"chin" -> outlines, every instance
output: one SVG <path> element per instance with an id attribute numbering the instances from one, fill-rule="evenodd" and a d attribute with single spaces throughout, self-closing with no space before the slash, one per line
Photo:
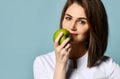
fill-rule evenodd
<path id="1" fill-rule="evenodd" d="M 70 43 L 73 44 L 77 44 L 84 43 L 86 41 L 84 40 L 74 40 Z"/>
<path id="2" fill-rule="evenodd" d="M 79 44 L 81 42 L 76 41 L 72 41 L 71 44 Z"/>

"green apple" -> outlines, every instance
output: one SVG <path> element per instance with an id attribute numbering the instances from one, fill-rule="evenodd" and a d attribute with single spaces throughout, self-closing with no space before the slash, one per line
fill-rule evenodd
<path id="1" fill-rule="evenodd" d="M 53 41 L 55 41 L 58 35 L 62 32 L 63 32 L 63 34 L 59 42 L 60 45 L 66 38 L 70 38 L 71 41 L 72 39 L 72 37 L 69 31 L 65 29 L 59 29 L 54 33 L 53 37 Z"/>

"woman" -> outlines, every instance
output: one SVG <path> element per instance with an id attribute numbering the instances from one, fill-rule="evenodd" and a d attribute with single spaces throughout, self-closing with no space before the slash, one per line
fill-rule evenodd
<path id="1" fill-rule="evenodd" d="M 103 3 L 100 1 L 102 0 L 67 0 L 67 1 L 63 10 L 61 18 L 60 27 L 61 28 L 67 29 L 71 34 L 73 38 L 73 40 L 72 42 L 68 42 L 71 40 L 68 38 L 60 45 L 59 46 L 59 41 L 63 34 L 64 33 L 60 33 L 54 43 L 54 45 L 55 51 L 52 52 L 45 55 L 39 56 L 35 59 L 34 64 L 34 79 L 119 79 L 120 77 L 120 68 L 110 57 L 104 56 L 105 51 L 107 47 L 108 37 L 108 25 L 107 16 Z"/>

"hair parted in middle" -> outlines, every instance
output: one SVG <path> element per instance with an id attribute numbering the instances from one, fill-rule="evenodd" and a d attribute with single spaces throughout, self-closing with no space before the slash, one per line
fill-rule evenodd
<path id="1" fill-rule="evenodd" d="M 88 67 L 92 67 L 92 66 L 96 65 L 97 61 L 102 58 L 106 50 L 108 41 L 108 23 L 107 14 L 104 6 L 101 0 L 67 0 L 67 1 L 63 9 L 60 22 L 60 28 L 62 28 L 62 22 L 64 18 L 66 10 L 74 3 L 76 3 L 81 6 L 82 6 L 85 12 L 87 18 L 88 24 L 89 22 L 90 30 L 89 37 L 87 42 L 88 42 Z"/>

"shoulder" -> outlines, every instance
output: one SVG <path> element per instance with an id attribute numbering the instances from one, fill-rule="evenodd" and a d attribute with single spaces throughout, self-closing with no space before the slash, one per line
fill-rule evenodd
<path id="1" fill-rule="evenodd" d="M 53 50 L 52 52 L 46 53 L 48 54 L 41 55 L 36 57 L 34 61 L 34 64 L 38 64 L 37 63 L 44 65 L 42 64 L 53 63 L 55 62 L 55 54 Z"/>
<path id="2" fill-rule="evenodd" d="M 105 56 L 97 63 L 97 67 L 101 69 L 100 70 L 104 71 L 106 74 L 106 76 L 111 77 L 112 75 L 117 77 L 118 76 L 120 72 L 120 67 L 111 57 Z M 116 79 L 116 78 L 115 77 L 115 79 Z M 120 76 L 119 76 L 119 77 L 120 77 Z"/>
<path id="3" fill-rule="evenodd" d="M 118 65 L 113 58 L 112 58 L 108 56 L 103 56 L 103 57 L 99 62 L 98 60 L 98 64 L 101 64 L 103 66 L 107 66 L 107 68 L 109 64 L 109 67 L 113 67 L 117 65 Z"/>
<path id="4" fill-rule="evenodd" d="M 108 68 L 112 69 L 117 66 L 119 65 L 113 60 L 114 59 L 108 56 L 103 56 L 103 58 L 98 61 L 96 65 L 99 67 L 104 67 L 102 68 L 110 69 Z"/>
<path id="5" fill-rule="evenodd" d="M 52 75 L 53 73 L 55 62 L 55 55 L 54 51 L 52 52 L 50 52 L 46 54 L 38 56 L 35 58 L 33 65 L 34 79 L 41 79 L 39 78 L 47 79 L 51 77 L 51 73 Z"/>
<path id="6" fill-rule="evenodd" d="M 46 53 L 48 54 L 41 55 L 36 57 L 33 64 L 34 69 L 44 69 L 42 70 L 47 69 L 49 69 L 47 70 L 52 69 L 53 69 L 55 64 L 55 54 L 53 50 L 52 52 Z"/>

